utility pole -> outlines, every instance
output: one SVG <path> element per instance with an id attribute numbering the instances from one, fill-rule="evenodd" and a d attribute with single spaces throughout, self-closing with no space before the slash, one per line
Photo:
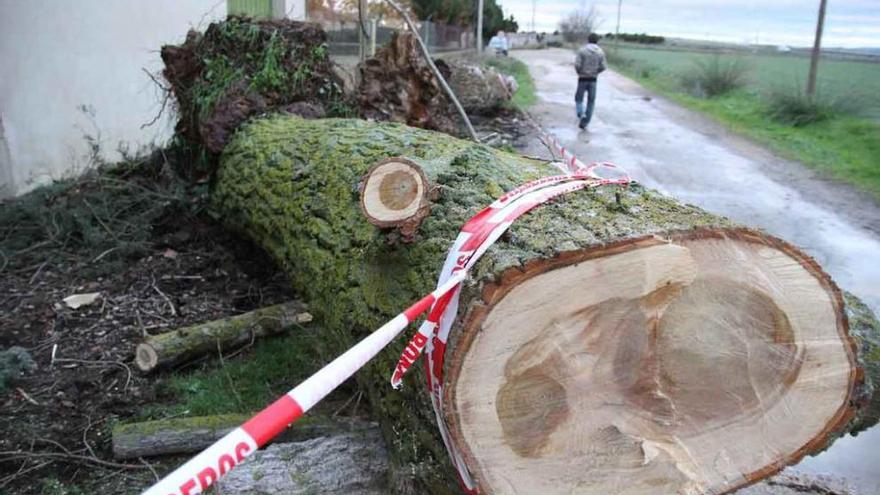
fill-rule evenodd
<path id="1" fill-rule="evenodd" d="M 820 0 L 820 3 L 816 31 L 809 72 L 806 90 L 807 96 L 814 96 L 816 88 L 816 81 L 821 45 L 821 41 L 824 23 L 827 0 Z"/>
<path id="2" fill-rule="evenodd" d="M 365 61 L 368 56 L 369 51 L 368 46 L 370 34 L 367 32 L 365 22 L 368 16 L 368 9 L 367 0 L 358 0 L 358 22 L 359 44 L 359 57 L 361 61 Z"/>
<path id="3" fill-rule="evenodd" d="M 482 43 L 482 37 L 483 15 L 483 0 L 478 0 L 477 17 L 476 37 L 476 41 L 477 53 L 481 54 L 483 50 Z"/>
<path id="4" fill-rule="evenodd" d="M 615 36 L 615 52 L 617 51 L 619 42 L 620 34 L 620 24 L 621 14 L 622 0 L 618 0 L 617 19 L 616 29 Z"/>
<path id="5" fill-rule="evenodd" d="M 537 0 L 532 0 L 532 6 L 531 27 L 531 31 L 536 33 L 535 24 L 536 8 Z"/>

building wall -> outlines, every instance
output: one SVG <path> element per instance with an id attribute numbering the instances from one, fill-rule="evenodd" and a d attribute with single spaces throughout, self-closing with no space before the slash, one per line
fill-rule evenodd
<path id="1" fill-rule="evenodd" d="M 290 19 L 301 21 L 307 20 L 306 0 L 273 0 L 284 4 L 284 16 Z"/>
<path id="2" fill-rule="evenodd" d="M 112 161 L 120 158 L 119 147 L 133 151 L 146 146 L 166 143 L 173 130 L 173 112 L 168 112 L 152 126 L 141 128 L 158 114 L 162 95 L 144 71 L 159 72 L 162 67 L 158 49 L 164 44 L 182 42 L 189 28 L 205 28 L 209 22 L 226 16 L 226 2 L 222 0 L 0 0 L 0 118 L 4 132 L 0 133 L 0 189 L 20 194 L 40 184 L 80 172 L 90 164 L 88 136 L 100 144 L 101 158 Z M 8 153 L 4 159 L 4 138 Z"/>

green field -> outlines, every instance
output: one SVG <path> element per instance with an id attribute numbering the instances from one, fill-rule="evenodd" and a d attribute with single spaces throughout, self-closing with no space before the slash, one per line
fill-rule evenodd
<path id="1" fill-rule="evenodd" d="M 834 60 L 822 60 L 819 69 L 819 93 L 847 100 L 856 113 L 851 115 L 841 114 L 817 123 L 796 127 L 774 121 L 769 114 L 766 97 L 771 91 L 786 88 L 794 90 L 804 87 L 810 59 L 795 56 L 760 54 L 722 54 L 666 49 L 648 49 L 623 46 L 615 56 L 612 47 L 606 46 L 611 65 L 620 72 L 636 80 L 647 88 L 662 94 L 687 107 L 706 113 L 735 131 L 766 145 L 782 155 L 800 161 L 833 177 L 870 192 L 880 200 L 880 63 Z M 748 66 L 746 87 L 716 98 L 701 98 L 689 94 L 682 84 L 682 76 L 693 71 L 698 61 L 716 57 L 740 57 Z"/>
<path id="2" fill-rule="evenodd" d="M 819 66 L 818 83 L 819 91 L 839 95 L 843 95 L 856 101 L 861 115 L 880 122 L 880 63 L 826 59 L 822 59 Z M 786 88 L 804 88 L 810 60 L 805 57 L 789 55 L 756 54 L 744 52 L 734 54 L 730 53 L 721 55 L 722 58 L 738 58 L 744 61 L 749 68 L 750 90 L 757 92 L 767 92 L 781 87 Z M 665 49 L 642 48 L 628 45 L 619 49 L 621 55 L 632 60 L 640 67 L 648 67 L 665 75 L 675 77 L 692 69 L 697 61 L 709 59 L 718 55 L 712 53 Z M 614 47 L 605 47 L 610 51 Z"/>

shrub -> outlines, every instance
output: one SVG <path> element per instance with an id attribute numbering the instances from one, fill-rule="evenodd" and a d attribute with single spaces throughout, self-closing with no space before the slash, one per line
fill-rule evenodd
<path id="1" fill-rule="evenodd" d="M 150 249 L 155 227 L 161 227 L 162 222 L 173 226 L 201 208 L 198 191 L 208 186 L 194 186 L 188 191 L 183 182 L 173 175 L 166 160 L 166 151 L 160 150 L 144 157 L 129 157 L 127 161 L 117 164 L 98 163 L 79 177 L 60 181 L 44 186 L 0 206 L 0 276 L 6 276 L 5 270 L 18 270 L 50 260 L 54 263 L 73 263 L 81 268 L 93 265 L 89 260 L 105 259 L 100 269 L 110 271 L 125 265 L 127 259 L 141 256 Z"/>
<path id="2" fill-rule="evenodd" d="M 748 65 L 740 58 L 722 58 L 719 54 L 707 59 L 696 59 L 693 70 L 682 77 L 682 82 L 686 89 L 695 95 L 701 97 L 710 98 L 726 94 L 734 90 L 745 86 L 749 69 Z"/>
<path id="3" fill-rule="evenodd" d="M 795 84 L 794 86 L 773 88 L 766 96 L 769 115 L 776 121 L 798 127 L 826 120 L 836 115 L 855 112 L 854 99 L 846 95 L 829 96 L 823 92 L 818 92 L 812 96 L 808 96 L 801 86 Z"/>
<path id="4" fill-rule="evenodd" d="M 629 67 L 634 65 L 635 61 L 631 58 L 624 55 L 616 49 L 612 48 L 605 51 L 606 56 L 606 60 L 609 65 L 620 67 Z"/>

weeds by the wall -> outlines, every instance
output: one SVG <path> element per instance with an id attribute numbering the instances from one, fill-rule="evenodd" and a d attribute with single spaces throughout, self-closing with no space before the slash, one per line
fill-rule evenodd
<path id="1" fill-rule="evenodd" d="M 158 151 L 146 157 L 133 158 L 116 165 L 100 164 L 77 178 L 60 181 L 37 189 L 21 197 L 0 205 L 0 277 L 14 271 L 35 271 L 44 263 L 61 263 L 87 269 L 97 261 L 106 260 L 100 264 L 102 270 L 112 270 L 132 258 L 141 256 L 148 251 L 154 225 L 164 218 L 182 220 L 182 216 L 199 209 L 198 202 L 172 172 L 163 151 Z"/>

